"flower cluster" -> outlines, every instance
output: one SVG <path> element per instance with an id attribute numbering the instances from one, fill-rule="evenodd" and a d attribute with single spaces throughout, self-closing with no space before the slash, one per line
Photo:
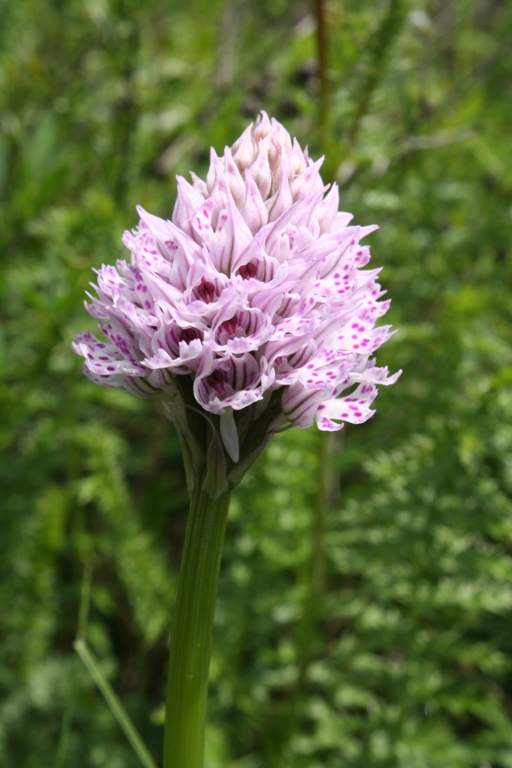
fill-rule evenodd
<path id="1" fill-rule="evenodd" d="M 377 227 L 348 226 L 352 215 L 340 212 L 338 186 L 325 187 L 319 174 L 322 159 L 314 162 L 282 125 L 264 114 L 219 158 L 213 150 L 206 182 L 192 174 L 192 185 L 179 176 L 177 202 L 170 222 L 139 209 L 139 227 L 122 238 L 132 257 L 98 270 L 97 297 L 85 304 L 106 340 L 99 340 L 89 331 L 78 335 L 73 350 L 85 358 L 84 373 L 98 384 L 110 387 L 123 386 L 141 396 L 164 396 L 174 377 L 188 376 L 197 406 L 218 416 L 233 427 L 235 413 L 256 403 L 260 413 L 275 390 L 280 392 L 282 412 L 288 423 L 304 428 L 316 421 L 320 430 L 339 430 L 345 422 L 362 423 L 372 415 L 371 405 L 377 393 L 377 384 L 392 384 L 398 377 L 375 365 L 372 354 L 390 335 L 389 326 L 375 327 L 376 320 L 386 312 L 390 301 L 378 301 L 383 293 L 377 281 L 378 269 L 362 270 L 370 259 L 369 248 L 359 242 Z M 236 440 L 224 439 L 229 453 L 236 462 Z"/>

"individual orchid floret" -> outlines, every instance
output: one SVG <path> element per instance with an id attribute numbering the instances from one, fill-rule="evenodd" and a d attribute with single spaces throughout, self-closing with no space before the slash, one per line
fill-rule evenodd
<path id="1" fill-rule="evenodd" d="M 85 307 L 98 321 L 104 341 L 87 331 L 78 335 L 72 349 L 85 358 L 84 373 L 97 383 L 109 387 L 124 387 L 142 397 L 157 397 L 183 433 L 183 415 L 174 420 L 175 409 L 200 411 L 221 437 L 226 451 L 235 464 L 257 453 L 256 434 L 262 444 L 277 430 L 293 424 L 304 429 L 315 422 L 324 431 L 340 430 L 345 422 L 358 424 L 370 419 L 378 385 L 394 384 L 400 373 L 389 376 L 386 368 L 376 368 L 373 353 L 391 336 L 389 326 L 375 326 L 389 306 L 377 281 L 379 270 L 364 270 L 371 256 L 361 240 L 377 227 L 350 226 L 351 214 L 339 212 L 338 186 L 324 186 L 320 174 L 321 159 L 314 162 L 279 122 L 263 113 L 221 157 L 213 151 L 205 181 L 192 174 L 192 184 L 179 176 L 177 198 L 171 220 L 160 219 L 139 208 L 139 227 L 123 236 L 130 258 L 99 269 L 95 297 Z"/>

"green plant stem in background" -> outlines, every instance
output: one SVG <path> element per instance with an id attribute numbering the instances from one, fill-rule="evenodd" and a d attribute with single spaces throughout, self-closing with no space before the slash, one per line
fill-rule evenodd
<path id="1" fill-rule="evenodd" d="M 293 688 L 285 716 L 280 727 L 282 745 L 298 731 L 298 704 L 304 693 L 308 670 L 314 657 L 318 636 L 318 625 L 325 578 L 325 523 L 329 508 L 332 483 L 332 466 L 333 434 L 319 432 L 317 453 L 318 469 L 318 487 L 316 501 L 312 509 L 310 536 L 311 547 L 306 568 L 306 590 L 303 603 L 303 611 L 297 634 L 297 661 L 298 671 L 296 683 Z"/>
<path id="2" fill-rule="evenodd" d="M 325 140 L 329 124 L 329 90 L 328 67 L 328 51 L 327 28 L 325 12 L 325 0 L 314 0 L 315 13 L 317 28 L 317 51 L 319 71 L 320 89 L 320 99 L 319 122 L 323 141 Z"/>
<path id="3" fill-rule="evenodd" d="M 325 557 L 325 521 L 328 510 L 331 481 L 331 466 L 332 434 L 319 432 L 318 437 L 318 492 L 313 514 L 311 530 L 311 547 L 310 560 L 308 566 L 308 590 L 305 598 L 303 618 L 300 633 L 298 652 L 299 673 L 298 682 L 298 689 L 300 693 L 306 680 L 307 671 L 311 661 L 316 631 L 319 609 L 324 587 Z"/>
<path id="4" fill-rule="evenodd" d="M 164 752 L 164 768 L 202 768 L 203 762 L 208 680 L 215 604 L 222 551 L 230 497 L 229 489 L 213 499 L 204 489 L 202 479 L 198 476 L 192 492 L 189 517 L 179 578 L 170 652 L 165 727 Z"/>
<path id="5" fill-rule="evenodd" d="M 385 65 L 386 59 L 400 30 L 404 16 L 403 7 L 403 0 L 389 0 L 388 8 L 381 24 L 371 43 L 369 53 L 369 59 L 366 72 L 360 92 L 356 99 L 356 109 L 348 137 L 350 147 L 354 147 L 357 141 L 362 122 L 369 110 L 372 97 L 386 71 Z"/>

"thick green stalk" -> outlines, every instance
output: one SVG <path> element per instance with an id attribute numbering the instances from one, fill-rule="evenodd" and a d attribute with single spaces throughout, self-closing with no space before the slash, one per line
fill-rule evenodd
<path id="1" fill-rule="evenodd" d="M 202 768 L 203 764 L 208 680 L 215 604 L 222 551 L 230 497 L 229 489 L 214 498 L 208 494 L 203 485 L 203 478 L 196 475 L 192 492 L 190 510 L 178 585 L 178 590 L 171 637 L 165 727 L 164 752 L 164 768 Z"/>

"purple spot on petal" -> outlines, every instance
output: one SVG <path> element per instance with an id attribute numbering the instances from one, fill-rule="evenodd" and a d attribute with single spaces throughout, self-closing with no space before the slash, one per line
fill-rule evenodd
<path id="1" fill-rule="evenodd" d="M 250 262 L 248 264 L 244 265 L 239 268 L 238 273 L 244 280 L 249 279 L 255 277 L 257 271 L 257 267 L 254 263 Z"/>

